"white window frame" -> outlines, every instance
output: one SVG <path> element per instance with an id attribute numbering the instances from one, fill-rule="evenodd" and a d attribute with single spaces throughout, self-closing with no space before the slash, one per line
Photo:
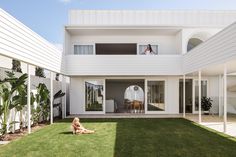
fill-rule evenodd
<path id="1" fill-rule="evenodd" d="M 145 114 L 163 114 L 167 113 L 167 104 L 168 106 L 167 97 L 168 92 L 167 90 L 168 88 L 167 81 L 168 83 L 167 79 L 158 78 L 154 78 L 152 79 L 145 79 Z M 164 81 L 164 91 L 165 97 L 164 95 L 165 99 L 164 97 L 165 104 L 164 111 L 148 111 L 147 95 L 148 91 L 148 81 Z"/>
<path id="2" fill-rule="evenodd" d="M 194 88 L 193 83 L 194 85 L 194 80 L 197 80 L 193 78 L 195 77 L 191 77 L 187 76 L 186 75 L 185 80 L 190 79 L 192 79 L 192 110 L 191 114 L 193 114 L 193 101 L 195 98 L 194 99 L 194 94 L 193 91 L 194 93 Z M 183 77 L 179 77 L 179 82 L 182 78 L 183 81 Z M 180 110 L 179 113 L 180 115 Z M 179 94 L 180 96 L 180 93 Z M 195 103 L 195 102 L 194 101 L 194 103 Z M 179 105 L 180 107 L 180 104 Z M 195 106 L 194 105 L 194 107 L 195 107 Z"/>
<path id="3" fill-rule="evenodd" d="M 105 109 L 106 95 L 106 89 L 105 91 L 106 87 L 106 83 L 105 79 L 101 79 L 93 78 L 95 79 L 90 78 L 92 79 L 85 79 L 83 83 L 83 87 L 84 97 L 83 109 L 85 114 L 104 114 L 106 113 Z M 86 104 L 86 95 L 85 91 L 86 93 L 85 87 L 85 83 L 90 81 L 102 81 L 103 83 L 103 95 L 104 93 L 103 98 L 103 106 L 102 104 L 103 111 L 86 111 L 86 106 L 85 108 Z"/>
<path id="4" fill-rule="evenodd" d="M 75 46 L 77 45 L 81 45 L 81 46 L 85 45 L 89 45 L 93 46 L 93 54 L 89 54 L 90 55 L 96 55 L 96 54 L 95 50 L 96 52 L 95 43 L 88 43 L 90 42 L 86 43 L 84 43 L 76 42 L 72 44 L 72 49 L 71 47 L 72 53 L 72 55 L 81 55 L 79 54 L 75 54 L 74 49 Z M 85 53 L 84 55 L 86 55 Z M 88 55 L 88 54 L 87 54 L 87 55 Z"/>
<path id="5" fill-rule="evenodd" d="M 157 49 L 158 53 L 157 51 L 158 54 L 156 54 L 154 55 L 159 55 L 159 50 L 160 48 L 160 47 L 159 43 L 155 42 L 145 42 L 141 43 L 137 43 L 137 55 L 142 55 L 140 54 L 139 53 L 139 49 L 140 45 L 149 45 L 147 44 L 153 45 L 157 45 L 158 49 L 158 51 Z"/>

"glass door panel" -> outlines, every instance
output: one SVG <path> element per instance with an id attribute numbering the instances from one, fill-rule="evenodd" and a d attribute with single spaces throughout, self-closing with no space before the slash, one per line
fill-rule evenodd
<path id="1" fill-rule="evenodd" d="M 198 104 L 199 100 L 199 89 L 198 80 L 195 80 L 195 111 L 198 111 L 199 106 L 199 102 Z M 201 83 L 201 99 L 203 97 L 207 97 L 207 80 L 202 80 Z"/>
<path id="2" fill-rule="evenodd" d="M 103 81 L 95 80 L 91 80 L 93 81 L 85 81 L 85 111 L 103 111 L 103 105 L 104 93 L 103 88 L 104 90 Z"/>
<path id="3" fill-rule="evenodd" d="M 165 111 L 165 81 L 147 81 L 147 110 L 150 111 Z"/>

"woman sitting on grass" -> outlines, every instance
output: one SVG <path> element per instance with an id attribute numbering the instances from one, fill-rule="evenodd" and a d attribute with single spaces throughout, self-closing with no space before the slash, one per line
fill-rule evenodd
<path id="1" fill-rule="evenodd" d="M 77 117 L 75 117 L 72 123 L 73 133 L 74 134 L 78 134 L 76 133 L 83 134 L 90 134 L 96 132 L 92 130 L 85 129 L 80 122 L 79 118 Z"/>

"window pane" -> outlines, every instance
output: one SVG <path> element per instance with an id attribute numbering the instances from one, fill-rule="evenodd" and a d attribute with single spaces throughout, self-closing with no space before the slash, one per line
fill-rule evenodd
<path id="1" fill-rule="evenodd" d="M 195 111 L 198 111 L 199 106 L 199 102 L 198 104 L 199 100 L 199 91 L 198 80 L 195 80 Z M 207 80 L 202 80 L 201 83 L 201 97 L 207 97 Z"/>
<path id="2" fill-rule="evenodd" d="M 74 45 L 74 54 L 83 55 L 92 55 L 93 53 L 93 45 Z"/>
<path id="3" fill-rule="evenodd" d="M 94 80 L 96 81 L 86 81 L 85 84 L 85 110 L 88 111 L 103 111 L 103 83 L 102 81 L 98 81 Z"/>
<path id="4" fill-rule="evenodd" d="M 147 47 L 147 45 L 139 45 L 139 54 L 141 55 L 145 55 L 145 51 Z M 158 45 L 151 45 L 151 47 L 153 51 L 152 53 L 155 55 L 159 54 L 158 53 Z"/>
<path id="5" fill-rule="evenodd" d="M 164 111 L 165 109 L 165 82 L 163 81 L 148 81 L 148 85 L 147 98 L 148 107 L 148 111 Z"/>

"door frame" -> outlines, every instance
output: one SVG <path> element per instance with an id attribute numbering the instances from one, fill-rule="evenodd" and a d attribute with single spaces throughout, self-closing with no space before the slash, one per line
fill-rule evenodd
<path id="1" fill-rule="evenodd" d="M 87 114 L 104 114 L 106 113 L 105 109 L 106 91 L 106 86 L 105 81 L 106 79 L 95 78 L 93 79 L 94 78 L 90 78 L 88 79 L 84 79 L 83 84 L 84 88 L 83 93 L 84 91 L 84 104 L 83 102 L 84 106 L 83 104 L 84 113 Z M 103 83 L 103 104 L 102 106 L 103 110 L 101 111 L 86 111 L 86 92 L 85 94 L 86 90 L 85 87 L 85 83 L 89 81 L 98 81 L 96 80 L 104 82 Z"/>
<path id="2" fill-rule="evenodd" d="M 194 78 L 192 77 L 186 77 L 185 80 L 193 80 L 192 81 L 192 104 L 191 102 L 192 107 L 192 111 L 188 113 L 190 113 L 190 114 L 193 113 L 193 103 L 194 95 L 193 91 L 194 85 L 193 87 Z M 179 79 L 179 83 L 181 79 L 182 80 L 184 79 L 180 77 Z M 186 111 L 186 107 L 185 109 L 185 113 L 187 113 Z M 185 82 L 185 88 L 186 86 L 186 81 Z M 180 94 L 179 92 L 179 96 L 180 98 Z M 180 110 L 179 113 L 181 113 Z M 179 105 L 180 105 L 180 104 L 179 103 Z M 182 105 L 183 107 L 183 104 Z M 182 111 L 182 113 L 183 113 L 183 112 Z"/>
<path id="3" fill-rule="evenodd" d="M 143 113 L 148 114 L 167 114 L 167 109 L 168 101 L 167 103 L 168 97 L 167 98 L 168 94 L 168 83 L 167 78 L 146 78 L 145 81 L 145 112 Z M 165 99 L 164 97 L 165 106 L 165 110 L 163 111 L 148 111 L 148 104 L 147 99 L 148 87 L 147 85 L 148 81 L 164 81 L 164 91 L 165 97 L 164 95 Z"/>

